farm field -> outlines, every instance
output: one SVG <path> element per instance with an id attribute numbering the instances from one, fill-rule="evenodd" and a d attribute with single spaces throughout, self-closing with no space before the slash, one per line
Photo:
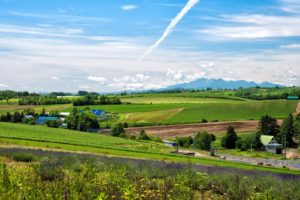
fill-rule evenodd
<path id="1" fill-rule="evenodd" d="M 159 143 L 151 143 L 135 141 L 125 139 L 87 133 L 81 133 L 81 132 L 58 129 L 53 129 L 39 126 L 35 126 L 15 124 L 0 123 L 0 140 L 2 144 L 16 144 L 30 147 L 31 146 L 37 147 L 52 148 L 64 150 L 83 151 L 88 152 L 109 154 L 113 156 L 123 156 L 137 158 L 150 159 L 165 160 L 177 162 L 186 162 L 188 161 L 197 164 L 219 166 L 237 168 L 245 170 L 257 170 L 291 174 L 300 174 L 300 172 L 288 169 L 278 168 L 274 168 L 237 163 L 230 162 L 222 160 L 206 158 L 193 158 L 186 156 L 176 155 L 168 153 L 168 148 Z"/>
<path id="2" fill-rule="evenodd" d="M 146 97 L 135 97 L 129 98 L 134 102 L 139 102 L 141 103 L 136 103 L 116 105 L 102 105 L 80 106 L 75 108 L 82 109 L 89 107 L 92 109 L 101 109 L 107 112 L 118 113 L 118 119 L 112 123 L 114 123 L 118 121 L 133 124 L 173 124 L 194 123 L 198 123 L 205 119 L 209 121 L 227 121 L 250 120 L 257 120 L 262 116 L 267 114 L 279 119 L 286 117 L 290 113 L 295 113 L 299 101 L 275 100 L 266 100 L 262 101 L 250 100 L 243 101 L 239 100 L 215 98 L 185 97 L 175 97 L 174 94 L 162 94 L 169 97 L 156 96 L 150 95 Z M 34 106 L 12 105 L 0 105 L 0 115 L 8 112 L 21 111 L 27 108 L 32 108 L 39 112 L 44 108 L 48 112 L 53 110 L 64 111 L 71 111 L 73 107 L 71 104 L 62 104 L 60 105 Z M 191 93 L 188 95 L 195 95 L 197 94 Z M 182 103 L 173 103 L 177 101 Z"/>
<path id="3" fill-rule="evenodd" d="M 28 108 L 32 108 L 33 109 L 37 112 L 41 112 L 44 107 L 45 109 L 45 110 L 49 112 L 49 111 L 62 110 L 67 109 L 72 107 L 72 105 L 71 104 L 67 104 L 49 105 L 20 105 L 14 104 L 10 105 L 0 104 L 0 114 L 3 114 L 7 112 L 21 112 L 26 109 Z"/>
<path id="4" fill-rule="evenodd" d="M 199 104 L 163 104 L 138 105 L 136 110 L 122 110 L 120 121 L 134 123 L 158 123 L 162 124 L 195 123 L 200 122 L 204 119 L 211 121 L 226 121 L 249 120 L 257 120 L 262 116 L 267 114 L 280 119 L 284 118 L 289 114 L 295 112 L 298 104 L 298 101 L 274 100 L 268 101 L 234 101 Z M 160 105 L 165 108 L 169 106 L 176 106 L 172 109 L 168 109 L 158 112 L 154 109 L 148 112 L 146 108 L 156 108 Z M 98 106 L 107 111 L 111 111 L 110 106 Z M 144 108 L 142 111 L 138 109 L 140 106 Z M 134 104 L 131 104 L 130 107 L 133 108 Z"/>
<path id="5" fill-rule="evenodd" d="M 159 135 L 159 137 L 168 139 L 178 137 L 186 136 L 190 136 L 200 131 L 201 132 L 205 131 L 216 134 L 218 136 L 223 135 L 226 131 L 228 127 L 229 126 L 233 126 L 235 129 L 239 134 L 244 133 L 248 133 L 257 129 L 258 123 L 258 121 L 252 121 L 239 121 L 223 122 L 201 123 L 189 124 L 167 125 L 154 126 L 136 127 L 131 127 L 126 129 L 126 133 L 132 135 L 136 135 L 140 133 L 141 129 L 143 129 L 150 135 L 155 136 Z"/>

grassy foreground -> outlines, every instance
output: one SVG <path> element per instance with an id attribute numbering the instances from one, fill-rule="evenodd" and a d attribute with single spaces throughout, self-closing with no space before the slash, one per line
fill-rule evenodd
<path id="1" fill-rule="evenodd" d="M 4 123 L 0 123 L 0 142 L 4 144 L 16 144 L 25 146 L 38 147 L 52 148 L 66 150 L 79 151 L 95 153 L 108 154 L 114 156 L 121 156 L 142 159 L 146 159 L 161 160 L 177 162 L 187 162 L 204 165 L 226 167 L 247 170 L 256 170 L 278 173 L 300 175 L 300 171 L 296 171 L 284 168 L 276 168 L 261 166 L 250 165 L 241 163 L 235 163 L 227 161 L 215 159 L 182 156 L 169 153 L 172 150 L 159 143 L 152 143 L 135 141 L 107 136 L 60 129 L 54 129 L 38 126 Z"/>
<path id="2" fill-rule="evenodd" d="M 282 178 L 269 176 L 257 176 L 237 173 L 233 175 L 226 175 L 216 171 L 208 174 L 199 170 L 195 170 L 189 166 L 185 167 L 181 167 L 175 164 L 168 164 L 153 162 L 133 162 L 129 160 L 120 160 L 104 158 L 88 158 L 84 156 L 60 155 L 52 155 L 50 156 L 19 153 L 10 153 L 0 157 L 0 199 L 70 199 L 97 199 L 101 200 L 114 199 L 128 199 L 132 200 L 139 199 L 155 200 L 166 199 L 181 199 L 185 200 L 200 199 L 231 199 L 235 200 L 258 199 L 299 199 L 300 195 L 299 189 L 299 180 L 291 177 Z"/>

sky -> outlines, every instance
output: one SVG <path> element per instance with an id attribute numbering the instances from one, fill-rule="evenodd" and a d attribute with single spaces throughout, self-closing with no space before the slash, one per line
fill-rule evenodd
<path id="1" fill-rule="evenodd" d="M 245 80 L 259 82 L 267 81 L 288 86 L 300 86 L 300 0 L 161 0 L 43 0 L 0 0 L 0 90 L 9 90 L 43 92 L 61 91 L 68 92 L 75 92 L 79 90 L 93 91 L 102 93 L 128 90 L 135 91 L 161 88 L 176 84 L 189 82 L 201 78 L 221 78 L 227 80 Z"/>

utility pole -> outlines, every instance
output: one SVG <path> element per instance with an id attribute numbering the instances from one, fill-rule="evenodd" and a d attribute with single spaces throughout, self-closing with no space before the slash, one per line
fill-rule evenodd
<path id="1" fill-rule="evenodd" d="M 285 131 L 284 144 L 284 159 L 286 160 L 287 159 L 286 154 L 287 153 L 286 150 L 287 134 Z"/>

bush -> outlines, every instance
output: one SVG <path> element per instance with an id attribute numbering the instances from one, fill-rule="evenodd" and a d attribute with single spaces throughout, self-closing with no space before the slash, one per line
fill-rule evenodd
<path id="1" fill-rule="evenodd" d="M 35 157 L 33 155 L 29 154 L 21 153 L 17 153 L 19 154 L 13 154 L 12 157 L 13 160 L 19 162 L 31 162 L 35 160 Z"/>
<path id="2" fill-rule="evenodd" d="M 44 161 L 43 159 L 38 169 L 39 176 L 40 176 L 43 181 L 50 181 L 59 180 L 63 178 L 64 176 L 62 162 L 58 158 L 54 158 L 50 157 L 51 158 L 46 158 Z"/>
<path id="3" fill-rule="evenodd" d="M 204 123 L 208 123 L 208 120 L 206 119 L 202 119 L 202 121 L 200 122 Z"/>
<path id="4" fill-rule="evenodd" d="M 177 136 L 176 141 L 180 147 L 184 147 L 187 148 L 191 146 L 194 142 L 194 139 L 190 136 L 188 137 L 178 137 Z"/>
<path id="5" fill-rule="evenodd" d="M 150 140 L 150 138 L 146 133 L 144 129 L 143 128 L 140 132 L 140 136 L 139 139 L 142 140 Z"/>
<path id="6" fill-rule="evenodd" d="M 122 123 L 119 123 L 117 124 L 112 128 L 111 135 L 117 137 L 121 135 L 123 133 L 125 133 L 125 131 Z"/>
<path id="7" fill-rule="evenodd" d="M 216 140 L 214 139 L 216 138 L 215 135 L 207 133 L 208 132 L 201 132 L 203 133 L 198 133 L 195 138 L 194 141 L 194 142 L 193 146 L 198 149 L 205 150 L 210 150 L 211 144 L 211 143 Z"/>
<path id="8" fill-rule="evenodd" d="M 234 129 L 234 127 L 230 126 L 227 128 L 227 132 L 226 135 L 222 137 L 221 143 L 222 147 L 229 149 L 234 149 L 236 146 L 236 142 L 238 138 L 238 137 Z"/>

